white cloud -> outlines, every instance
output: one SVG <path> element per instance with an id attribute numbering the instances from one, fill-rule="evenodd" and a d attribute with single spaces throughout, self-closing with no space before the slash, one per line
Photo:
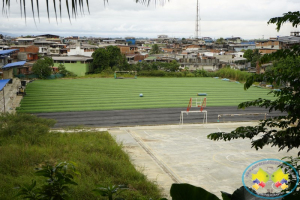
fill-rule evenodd
<path id="1" fill-rule="evenodd" d="M 194 35 L 196 12 L 196 0 L 171 0 L 167 2 L 162 6 L 153 2 L 148 6 L 137 3 L 133 0 L 111 0 L 104 6 L 103 0 L 89 0 L 90 15 L 85 5 L 85 15 L 79 15 L 76 19 L 72 18 L 70 24 L 65 5 L 63 0 L 62 18 L 56 22 L 52 1 L 50 1 L 50 23 L 49 23 L 46 10 L 46 5 L 44 0 L 40 0 L 40 19 L 36 18 L 36 25 L 32 17 L 30 2 L 26 5 L 27 13 L 27 20 L 21 18 L 19 4 L 12 1 L 9 18 L 4 15 L 0 16 L 0 30 L 3 32 L 22 35 L 33 34 L 33 35 L 46 33 L 55 34 L 66 36 L 71 35 L 113 37 L 117 36 L 122 37 L 130 36 L 143 37 L 155 37 L 160 34 L 165 34 L 176 37 L 189 37 Z M 200 0 L 201 32 L 201 36 L 209 36 L 214 38 L 223 37 L 239 36 L 247 39 L 267 37 L 279 35 L 289 35 L 289 32 L 296 30 L 286 23 L 281 31 L 277 33 L 274 25 L 267 25 L 267 21 L 272 17 L 280 16 L 284 13 L 299 8 L 300 4 L 297 0 L 253 0 L 248 2 L 237 0 L 214 0 L 206 1 Z"/>

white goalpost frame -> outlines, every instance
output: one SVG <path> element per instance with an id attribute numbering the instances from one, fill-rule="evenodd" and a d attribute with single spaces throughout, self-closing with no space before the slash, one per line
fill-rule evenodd
<path id="1" fill-rule="evenodd" d="M 180 120 L 180 122 L 179 123 L 183 125 L 183 114 L 187 114 L 188 115 L 190 113 L 203 113 L 204 114 L 203 117 L 203 123 L 206 123 L 207 125 L 207 111 L 205 110 L 201 110 L 203 111 L 181 111 Z"/>

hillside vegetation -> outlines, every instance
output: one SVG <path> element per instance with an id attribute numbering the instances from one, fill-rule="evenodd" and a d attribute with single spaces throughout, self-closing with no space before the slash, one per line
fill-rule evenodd
<path id="1" fill-rule="evenodd" d="M 49 127 L 53 126 L 55 121 L 46 119 L 38 118 L 32 115 L 22 114 L 14 115 L 6 114 L 0 116 L 0 184 L 0 200 L 20 199 L 15 196 L 19 190 L 15 188 L 26 184 L 30 184 L 32 180 L 36 180 L 39 185 L 43 183 L 44 179 L 34 175 L 35 169 L 46 164 L 54 165 L 64 161 L 68 162 L 72 161 L 77 164 L 77 169 L 81 176 L 75 176 L 74 181 L 79 185 L 71 187 L 70 195 L 72 199 L 77 200 L 90 199 L 108 199 L 95 194 L 91 191 L 98 185 L 107 186 L 111 184 L 115 185 L 122 184 L 126 185 L 130 188 L 121 194 L 126 199 L 147 199 L 151 198 L 156 199 L 161 195 L 157 185 L 147 180 L 146 176 L 136 170 L 131 163 L 127 154 L 123 152 L 121 145 L 118 145 L 108 132 L 73 132 L 67 133 L 49 132 Z"/>

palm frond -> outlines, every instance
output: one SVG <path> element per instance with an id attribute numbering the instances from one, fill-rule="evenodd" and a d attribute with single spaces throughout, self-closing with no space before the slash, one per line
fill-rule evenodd
<path id="1" fill-rule="evenodd" d="M 70 9 L 71 9 L 73 19 L 74 17 L 75 19 L 78 15 L 78 11 L 79 12 L 84 15 L 84 6 L 86 5 L 87 9 L 90 14 L 89 5 L 89 0 L 65 0 L 65 7 L 66 7 L 69 19 L 71 22 Z M 63 6 L 61 0 L 53 0 L 53 7 L 55 14 L 56 22 L 57 20 L 57 9 L 59 9 L 60 17 L 61 19 L 62 15 L 62 8 Z M 36 7 L 36 9 L 34 5 L 34 0 L 31 0 L 31 9 L 33 16 L 34 20 L 35 18 L 35 12 L 37 12 L 38 16 L 40 19 L 39 4 L 41 0 L 37 0 L 35 1 Z M 17 3 L 19 1 L 21 17 L 24 15 L 25 21 L 26 19 L 26 0 L 16 0 Z M 10 6 L 11 0 L 1 0 L 3 1 L 2 6 L 2 13 L 8 15 L 10 8 Z M 144 4 L 149 5 L 151 1 L 157 3 L 159 1 L 160 5 L 164 5 L 165 2 L 170 0 L 134 0 L 137 2 L 135 3 L 140 3 Z M 46 4 L 47 10 L 47 14 L 49 21 L 50 19 L 50 15 L 49 0 L 44 0 Z M 105 6 L 105 3 L 108 3 L 108 0 L 103 0 Z M 57 1 L 58 1 L 58 7 L 57 5 Z M 69 4 L 71 4 L 71 8 L 70 6 Z"/>

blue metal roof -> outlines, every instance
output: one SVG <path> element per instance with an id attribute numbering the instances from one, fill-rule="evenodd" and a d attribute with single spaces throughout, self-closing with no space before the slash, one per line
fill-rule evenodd
<path id="1" fill-rule="evenodd" d="M 20 61 L 18 62 L 10 63 L 2 67 L 2 69 L 6 69 L 15 67 L 22 66 L 27 62 L 25 61 Z"/>
<path id="2" fill-rule="evenodd" d="M 11 79 L 3 79 L 5 80 L 0 80 L 0 92 L 10 80 Z"/>
<path id="3" fill-rule="evenodd" d="M 12 54 L 14 52 L 19 50 L 17 49 L 11 49 L 7 50 L 4 50 L 0 51 L 0 56 Z"/>

